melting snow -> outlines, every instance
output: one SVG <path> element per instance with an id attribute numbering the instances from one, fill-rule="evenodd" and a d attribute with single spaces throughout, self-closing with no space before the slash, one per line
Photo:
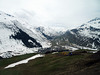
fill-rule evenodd
<path id="1" fill-rule="evenodd" d="M 6 67 L 5 68 L 5 69 L 15 67 L 16 65 L 25 64 L 23 63 L 28 63 L 29 60 L 35 59 L 40 57 L 44 57 L 44 55 L 38 54 L 36 55 L 35 55 L 31 57 L 21 61 L 11 64 Z"/>

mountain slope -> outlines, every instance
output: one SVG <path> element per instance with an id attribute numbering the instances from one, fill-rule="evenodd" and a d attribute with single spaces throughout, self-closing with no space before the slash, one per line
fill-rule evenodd
<path id="1" fill-rule="evenodd" d="M 18 55 L 27 53 L 31 53 L 35 51 L 36 50 L 38 50 L 35 48 L 45 47 L 50 46 L 49 41 L 47 41 L 47 39 L 43 36 L 38 34 L 41 34 L 37 32 L 38 33 L 34 33 L 37 31 L 34 32 L 30 30 L 23 26 L 23 24 L 19 23 L 22 21 L 20 21 L 13 16 L 5 13 L 1 11 L 0 12 L 0 56 L 4 58 L 12 57 L 14 55 Z"/>
<path id="2" fill-rule="evenodd" d="M 49 40 L 53 39 L 54 37 L 59 36 L 64 34 L 64 31 L 59 31 L 61 30 L 57 31 L 59 30 L 54 30 L 57 28 L 53 29 L 52 27 L 48 27 L 38 26 L 39 27 L 34 27 L 34 29 L 38 32 L 39 32 L 45 37 Z"/>
<path id="3" fill-rule="evenodd" d="M 33 15 L 36 13 L 29 11 L 25 10 L 21 10 L 19 11 L 14 13 L 14 17 L 15 15 L 18 19 L 22 20 L 21 23 L 23 23 L 25 27 L 28 28 L 28 29 L 33 31 L 34 33 L 34 31 L 40 33 L 39 36 L 40 34 L 45 37 L 49 40 L 50 40 L 56 36 L 62 35 L 66 30 L 64 27 L 58 27 L 54 25 L 55 26 L 51 25 L 53 26 L 49 25 L 51 26 L 44 24 L 46 25 L 40 24 L 38 23 L 40 22 L 36 23 L 35 22 L 39 21 L 39 17 L 38 19 L 37 16 Z M 28 25 L 25 25 L 26 24 L 28 23 Z"/>
<path id="4" fill-rule="evenodd" d="M 57 38 L 57 40 L 58 38 L 60 43 L 63 42 L 64 42 L 64 46 L 65 45 L 69 42 L 70 45 L 70 43 L 75 44 L 80 46 L 87 47 L 97 49 L 99 49 L 100 47 L 100 18 L 96 18 L 92 20 L 91 20 L 85 24 L 81 25 L 80 27 L 70 30 L 69 30 L 63 35 Z M 66 42 L 63 41 L 64 39 L 65 41 Z"/>

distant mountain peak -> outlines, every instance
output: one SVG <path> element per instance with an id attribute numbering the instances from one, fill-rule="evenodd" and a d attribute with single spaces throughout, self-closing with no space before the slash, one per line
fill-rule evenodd
<path id="1" fill-rule="evenodd" d="M 85 23 L 82 25 L 78 27 L 68 31 L 62 36 L 60 36 L 62 40 L 64 37 L 64 39 L 69 41 L 67 42 L 71 42 L 70 43 L 85 47 L 94 48 L 95 49 L 99 49 L 100 47 L 100 18 L 97 18 L 93 19 L 89 21 L 86 23 Z M 58 41 L 62 42 L 64 41 L 60 40 Z"/>
<path id="2" fill-rule="evenodd" d="M 88 23 L 91 22 L 95 21 L 100 20 L 100 18 L 98 17 L 97 17 L 89 21 L 88 22 Z"/>
<path id="3" fill-rule="evenodd" d="M 0 15 L 6 15 L 4 16 L 15 17 L 2 11 L 0 11 Z"/>

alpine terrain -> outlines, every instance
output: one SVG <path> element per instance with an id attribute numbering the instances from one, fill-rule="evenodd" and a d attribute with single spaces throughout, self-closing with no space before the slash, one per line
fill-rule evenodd
<path id="1" fill-rule="evenodd" d="M 49 47 L 50 47 L 50 43 L 47 39 L 46 37 L 45 37 L 40 33 L 35 30 L 30 30 L 26 27 L 24 26 L 28 24 L 29 23 L 23 24 L 21 24 L 22 21 L 18 19 L 11 15 L 5 13 L 1 11 L 0 12 L 0 56 L 4 58 L 8 58 L 13 56 L 20 55 L 28 53 L 32 53 L 38 50 L 38 48 L 44 47 L 42 48 Z"/>
<path id="2" fill-rule="evenodd" d="M 88 47 L 86 48 L 99 49 L 100 47 L 100 18 L 97 18 L 93 19 L 82 25 L 74 29 L 73 29 L 66 31 L 66 33 L 61 36 L 54 38 L 53 42 L 52 40 L 54 47 L 55 45 L 58 46 L 56 45 L 61 46 L 59 45 L 66 46 L 67 45 L 80 48 L 84 48 Z"/>

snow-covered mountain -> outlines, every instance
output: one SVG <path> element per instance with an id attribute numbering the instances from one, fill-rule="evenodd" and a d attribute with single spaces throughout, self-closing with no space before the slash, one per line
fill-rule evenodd
<path id="1" fill-rule="evenodd" d="M 71 44 L 69 43 L 79 45 L 80 46 L 87 47 L 95 49 L 99 49 L 100 47 L 100 18 L 96 18 L 94 19 L 93 19 L 82 25 L 77 28 L 70 30 L 69 30 L 63 35 L 59 37 L 60 39 L 59 38 L 59 43 L 58 44 L 63 42 L 64 45 L 68 44 L 69 45 Z"/>
<path id="2" fill-rule="evenodd" d="M 5 13 L 1 11 L 0 12 L 0 56 L 4 58 L 12 57 L 14 55 L 18 55 L 28 53 L 32 53 L 36 50 L 38 49 L 36 48 L 45 47 L 50 47 L 50 43 L 49 42 L 43 35 L 39 33 L 35 30 L 31 30 L 24 26 L 28 24 L 29 23 L 22 23 L 21 24 L 22 20 L 18 19 L 11 15 Z"/>
<path id="3" fill-rule="evenodd" d="M 35 14 L 35 13 L 31 11 L 24 10 L 20 10 L 20 11 L 14 13 L 14 17 L 15 15 L 19 20 L 20 18 L 21 24 L 22 22 L 24 26 L 30 30 L 34 31 L 34 30 L 39 33 L 43 35 L 45 37 L 50 40 L 51 39 L 56 36 L 58 36 L 64 34 L 66 32 L 66 28 L 62 27 L 52 26 L 40 24 L 37 23 L 40 23 L 36 21 L 39 21 L 38 14 L 37 16 L 33 14 Z M 24 25 L 27 24 L 28 23 L 28 25 Z"/>
<path id="4" fill-rule="evenodd" d="M 64 31 L 58 31 L 50 27 L 37 26 L 39 27 L 34 27 L 34 29 L 38 32 L 39 32 L 45 37 L 49 40 L 55 38 L 53 37 L 59 36 L 64 34 Z"/>

